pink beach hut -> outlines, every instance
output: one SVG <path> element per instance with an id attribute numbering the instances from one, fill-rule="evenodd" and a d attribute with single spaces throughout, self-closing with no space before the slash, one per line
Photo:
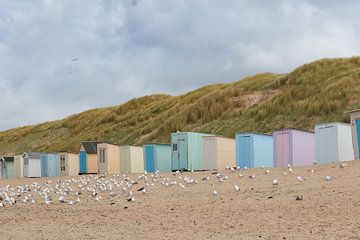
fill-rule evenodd
<path id="1" fill-rule="evenodd" d="M 273 159 L 274 163 L 274 167 L 287 167 L 289 163 L 292 166 L 299 166 L 312 165 L 315 160 L 315 135 L 313 132 L 305 131 L 294 129 L 286 129 L 273 132 L 273 139 L 274 149 L 273 153 L 274 155 Z"/>

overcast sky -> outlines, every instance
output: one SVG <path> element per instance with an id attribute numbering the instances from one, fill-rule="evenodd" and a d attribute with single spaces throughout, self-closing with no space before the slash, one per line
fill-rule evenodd
<path id="1" fill-rule="evenodd" d="M 283 73 L 307 62 L 327 57 L 348 57 L 360 54 L 360 1 L 302 1 L 296 0 L 292 1 L 190 0 L 29 0 L 0 0 L 0 130 L 61 118 L 91 108 L 120 104 L 132 98 L 154 93 L 166 93 L 175 95 L 207 84 L 234 81 L 246 76 L 261 72 Z"/>

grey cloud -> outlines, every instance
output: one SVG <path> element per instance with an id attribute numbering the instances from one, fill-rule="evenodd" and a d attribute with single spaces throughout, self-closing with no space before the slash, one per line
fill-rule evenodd
<path id="1" fill-rule="evenodd" d="M 346 57 L 359 54 L 359 17 L 360 3 L 356 1 L 339 2 L 335 1 L 244 1 L 231 0 L 227 1 L 201 0 L 194 1 L 172 0 L 163 1 L 159 0 L 92 0 L 86 1 L 28 0 L 12 1 L 0 0 L 0 89 L 3 101 L 0 102 L 0 130 L 59 118 L 90 108 L 119 104 L 131 98 L 158 92 L 173 94 L 178 94 L 209 83 L 234 81 L 242 77 L 260 72 L 286 72 L 303 63 L 326 57 Z M 78 57 L 78 61 L 71 60 Z"/>

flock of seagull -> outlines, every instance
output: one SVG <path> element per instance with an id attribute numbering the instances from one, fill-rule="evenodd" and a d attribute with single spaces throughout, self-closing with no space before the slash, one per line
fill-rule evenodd
<path id="1" fill-rule="evenodd" d="M 48 179 L 44 182 L 37 182 L 35 181 L 30 184 L 20 185 L 13 187 L 9 185 L 0 188 L 0 208 L 4 208 L 7 205 L 15 205 L 20 202 L 27 204 L 53 204 L 57 202 L 63 204 L 73 206 L 81 203 L 81 199 L 85 199 L 86 195 L 95 202 L 101 201 L 103 197 L 107 196 L 111 198 L 122 197 L 129 202 L 135 202 L 135 191 L 139 194 L 147 194 L 149 190 L 157 186 L 161 186 L 166 188 L 175 187 L 182 189 L 198 184 L 198 180 L 186 175 L 186 172 L 177 171 L 172 173 L 176 180 L 171 179 L 162 174 L 157 171 L 153 173 L 149 173 L 145 172 L 131 179 L 129 175 L 123 174 L 84 175 L 75 178 L 62 180 Z M 243 179 L 246 168 L 240 169 L 240 167 L 230 167 L 226 166 L 226 171 L 236 172 L 242 170 L 243 172 L 239 173 L 238 177 Z M 214 175 L 219 182 L 227 181 L 229 177 L 214 170 L 210 175 Z M 279 185 L 278 178 L 273 178 L 271 184 L 275 187 Z M 284 175 L 293 173 L 293 168 L 289 165 L 287 170 Z M 302 176 L 297 176 L 298 182 L 303 182 L 306 178 Z M 235 184 L 233 189 L 237 192 L 241 191 L 239 185 Z M 203 182 L 208 181 L 211 177 L 207 176 L 200 179 Z M 330 181 L 334 177 L 326 175 L 325 180 Z M 344 168 L 348 165 L 345 163 L 340 163 L 340 168 Z M 251 179 L 255 179 L 256 175 L 252 174 L 248 176 Z M 295 200 L 302 200 L 303 196 L 297 196 Z M 270 174 L 270 170 L 266 169 L 263 174 Z M 213 189 L 213 195 L 218 195 L 217 191 Z M 309 171 L 314 172 L 314 170 Z"/>

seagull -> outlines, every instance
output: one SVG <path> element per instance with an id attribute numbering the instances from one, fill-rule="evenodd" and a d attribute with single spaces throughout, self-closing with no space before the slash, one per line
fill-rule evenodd
<path id="1" fill-rule="evenodd" d="M 127 199 L 128 202 L 134 202 L 135 200 L 136 199 L 132 196 L 128 196 Z"/>
<path id="2" fill-rule="evenodd" d="M 247 166 L 246 166 L 242 169 L 247 170 Z"/>
<path id="3" fill-rule="evenodd" d="M 327 181 L 329 181 L 334 177 L 330 176 L 326 176 L 325 179 Z"/>
<path id="4" fill-rule="evenodd" d="M 293 170 L 290 166 L 288 170 L 290 174 L 291 172 L 292 174 Z"/>
<path id="5" fill-rule="evenodd" d="M 264 165 L 260 165 L 262 166 L 259 168 L 263 169 L 264 167 Z"/>
<path id="6" fill-rule="evenodd" d="M 297 176 L 297 180 L 301 182 L 302 182 L 306 179 L 305 178 L 301 176 Z"/>
<path id="7" fill-rule="evenodd" d="M 275 186 L 279 185 L 278 184 L 278 180 L 277 179 L 273 179 L 272 181 L 272 185 Z"/>
<path id="8" fill-rule="evenodd" d="M 118 196 L 117 195 L 117 194 L 113 192 L 111 192 L 108 194 L 112 197 Z"/>
<path id="9" fill-rule="evenodd" d="M 209 176 L 202 178 L 203 181 L 209 180 Z"/>
<path id="10" fill-rule="evenodd" d="M 253 175 L 250 175 L 249 177 L 250 179 L 254 179 L 255 177 L 254 173 Z"/>
<path id="11" fill-rule="evenodd" d="M 303 195 L 298 195 L 296 198 L 297 201 L 302 200 L 303 200 Z"/>
<path id="12" fill-rule="evenodd" d="M 78 61 L 80 59 L 76 58 L 74 58 L 73 57 L 72 62 Z"/>
<path id="13" fill-rule="evenodd" d="M 243 174 L 239 174 L 239 178 L 243 178 L 245 176 Z"/>
<path id="14" fill-rule="evenodd" d="M 215 189 L 213 192 L 213 195 L 218 195 L 217 191 Z"/>
<path id="15" fill-rule="evenodd" d="M 0 203 L 0 208 L 4 208 L 6 206 L 2 203 Z"/>
<path id="16" fill-rule="evenodd" d="M 142 191 L 146 188 L 144 187 L 142 187 L 137 190 L 138 191 Z"/>
<path id="17" fill-rule="evenodd" d="M 239 192 L 240 190 L 239 186 L 237 185 L 234 186 L 236 192 Z"/>
<path id="18" fill-rule="evenodd" d="M 348 166 L 347 165 L 346 163 L 340 163 L 340 168 L 344 168 Z"/>
<path id="19" fill-rule="evenodd" d="M 269 169 L 266 169 L 265 172 L 265 174 L 269 174 L 270 173 Z"/>
<path id="20" fill-rule="evenodd" d="M 313 162 L 314 165 L 317 165 L 317 161 L 315 159 Z"/>

